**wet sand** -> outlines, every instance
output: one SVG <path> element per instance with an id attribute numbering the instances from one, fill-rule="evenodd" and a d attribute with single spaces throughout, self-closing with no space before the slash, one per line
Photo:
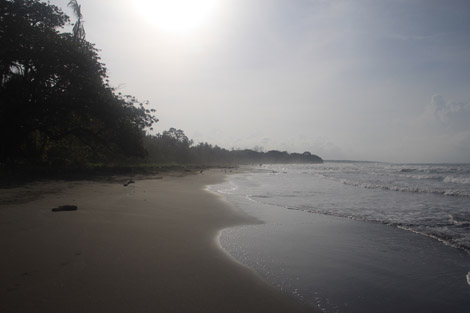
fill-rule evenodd
<path id="1" fill-rule="evenodd" d="M 418 312 L 435 313 L 452 312 L 459 313 L 468 312 L 470 307 L 470 287 L 467 281 L 470 268 L 470 256 L 467 252 L 447 246 L 434 239 L 387 225 L 354 220 L 342 217 L 312 213 L 249 200 L 239 194 L 226 197 L 250 215 L 262 220 L 264 224 L 244 225 L 225 230 L 220 237 L 221 245 L 236 258 L 254 269 L 273 285 L 277 285 L 287 292 L 298 295 L 304 302 L 321 312 L 362 313 L 414 313 Z M 215 190 L 224 188 L 216 185 Z"/>
<path id="2" fill-rule="evenodd" d="M 231 226 L 254 223 L 253 219 L 236 210 L 217 196 L 204 190 L 206 185 L 220 182 L 225 178 L 221 170 L 213 170 L 181 177 L 166 176 L 161 179 L 139 180 L 127 186 L 116 183 L 88 182 L 62 182 L 37 184 L 17 189 L 7 189 L 0 192 L 0 289 L 0 312 L 237 312 L 310 312 L 308 308 L 265 282 L 251 270 L 237 263 L 220 248 L 215 238 L 221 229 Z M 52 208 L 65 204 L 78 205 L 78 211 L 52 212 Z"/>

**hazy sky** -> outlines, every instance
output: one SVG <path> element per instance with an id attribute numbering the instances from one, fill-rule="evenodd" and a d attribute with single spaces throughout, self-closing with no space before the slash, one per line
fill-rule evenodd
<path id="1" fill-rule="evenodd" d="M 150 102 L 160 120 L 155 129 L 158 133 L 171 127 L 180 128 L 196 142 L 208 142 L 228 149 L 262 147 L 266 150 L 309 151 L 327 159 L 346 159 L 400 162 L 470 162 L 470 0 L 248 0 L 80 0 L 87 38 L 101 50 L 102 61 L 107 65 L 112 85 L 120 87 L 120 91 Z M 66 0 L 51 0 L 70 15 Z"/>

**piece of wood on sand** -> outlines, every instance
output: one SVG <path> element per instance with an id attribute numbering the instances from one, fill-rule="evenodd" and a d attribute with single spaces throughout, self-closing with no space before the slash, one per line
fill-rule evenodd
<path id="1" fill-rule="evenodd" d="M 52 209 L 52 212 L 69 211 L 75 211 L 79 208 L 75 205 L 62 205 Z"/>

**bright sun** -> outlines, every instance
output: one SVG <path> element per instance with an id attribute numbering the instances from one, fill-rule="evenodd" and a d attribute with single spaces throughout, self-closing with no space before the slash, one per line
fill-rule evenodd
<path id="1" fill-rule="evenodd" d="M 138 11 L 146 20 L 157 28 L 164 31 L 174 33 L 183 33 L 190 32 L 206 24 L 214 14 L 218 0 L 134 0 L 132 2 Z"/>

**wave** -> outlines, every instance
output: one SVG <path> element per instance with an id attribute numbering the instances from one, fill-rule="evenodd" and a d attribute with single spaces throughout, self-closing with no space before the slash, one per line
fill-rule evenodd
<path id="1" fill-rule="evenodd" d="M 431 232 L 427 232 L 409 227 L 403 226 L 397 226 L 398 228 L 415 233 L 421 235 L 434 239 L 448 246 L 461 250 L 465 251 L 470 254 L 470 245 L 466 244 L 462 244 L 455 242 L 453 237 L 452 236 L 430 231 Z"/>
<path id="2" fill-rule="evenodd" d="M 443 182 L 448 183 L 466 184 L 470 184 L 470 177 L 460 177 L 446 176 L 443 180 Z"/>
<path id="3" fill-rule="evenodd" d="M 267 199 L 272 197 L 268 195 L 251 195 L 248 197 L 253 198 Z"/>
<path id="4" fill-rule="evenodd" d="M 217 189 L 214 191 L 223 194 L 228 194 L 228 195 L 232 194 L 239 189 L 239 186 L 230 181 L 228 187 L 226 184 L 218 185 L 212 185 L 208 186 L 208 190 L 213 191 L 214 188 L 219 187 L 219 189 Z"/>
<path id="5" fill-rule="evenodd" d="M 430 180 L 441 181 L 445 183 L 466 184 L 470 184 L 470 177 L 457 177 L 449 175 L 423 174 L 417 174 L 411 175 L 401 174 L 397 176 L 403 178 L 407 178 L 415 180 Z"/>
<path id="6" fill-rule="evenodd" d="M 405 172 L 405 173 L 417 171 L 419 170 L 412 168 L 402 168 L 404 169 L 400 169 L 399 172 Z"/>
<path id="7" fill-rule="evenodd" d="M 239 191 L 249 200 L 265 205 L 271 205 L 287 209 L 340 217 L 371 223 L 378 223 L 410 231 L 433 238 L 453 247 L 470 251 L 470 215 L 467 209 L 467 200 L 470 196 L 470 189 L 466 184 L 470 178 L 468 174 L 462 174 L 458 167 L 426 168 L 411 166 L 398 174 L 397 167 L 383 167 L 374 166 L 351 168 L 341 167 L 334 170 L 315 167 L 310 170 L 292 166 L 286 175 L 274 177 L 269 174 L 256 183 L 260 190 L 247 185 Z M 401 195 L 390 192 L 366 192 L 343 187 L 340 185 L 348 185 L 366 189 L 373 189 L 409 193 Z M 329 195 L 336 195 L 335 191 L 344 191 L 347 198 L 334 200 Z M 451 197 L 419 196 L 415 194 L 432 194 Z M 361 195 L 370 196 L 372 202 L 361 198 Z M 382 206 L 376 201 L 383 201 L 387 204 Z M 334 183 L 322 181 L 324 179 Z M 463 170 L 469 170 L 469 166 Z"/>
<path id="8" fill-rule="evenodd" d="M 463 219 L 463 218 L 452 216 L 454 215 L 449 215 L 449 220 L 453 225 L 461 227 L 470 227 L 470 221 L 466 220 Z"/>
<path id="9" fill-rule="evenodd" d="M 446 223 L 433 225 L 433 226 L 426 230 L 420 229 L 420 225 L 376 219 L 372 219 L 369 217 L 365 217 L 347 214 L 339 212 L 330 212 L 321 210 L 317 210 L 310 207 L 302 207 L 298 208 L 292 207 L 284 207 L 284 208 L 291 210 L 323 215 L 340 217 L 362 222 L 375 223 L 393 227 L 408 231 L 434 239 L 448 246 L 470 253 L 470 244 L 466 242 L 462 243 L 457 242 L 458 238 L 448 233 L 443 233 L 439 231 L 440 227 L 444 228 L 451 226 L 450 224 Z M 455 220 L 450 214 L 450 220 L 452 217 L 452 224 L 460 228 L 465 228 L 470 227 L 470 222 L 466 221 L 463 222 Z"/>
<path id="10" fill-rule="evenodd" d="M 444 178 L 444 176 L 440 175 L 422 174 L 418 174 L 416 175 L 399 175 L 399 177 L 410 178 L 410 179 L 421 180 L 443 180 Z"/>
<path id="11" fill-rule="evenodd" d="M 344 184 L 369 189 L 377 189 L 395 191 L 400 192 L 423 193 L 434 194 L 448 196 L 455 196 L 470 197 L 470 190 L 454 189 L 446 189 L 442 190 L 429 188 L 430 187 L 407 186 L 385 185 L 369 183 L 365 183 L 343 179 L 339 180 Z"/>
<path id="12" fill-rule="evenodd" d="M 419 173 L 442 174 L 450 173 L 469 174 L 470 172 L 470 166 L 466 165 L 463 165 L 459 166 L 429 166 L 407 167 L 403 167 L 396 169 L 397 172 L 402 173 L 411 173 L 415 172 Z"/>

